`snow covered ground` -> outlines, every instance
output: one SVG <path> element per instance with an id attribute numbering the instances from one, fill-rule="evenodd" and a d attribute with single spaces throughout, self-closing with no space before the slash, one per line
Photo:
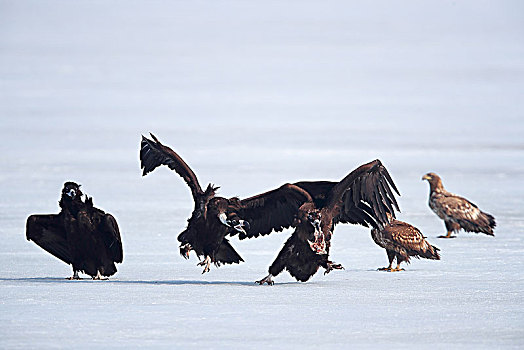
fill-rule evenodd
<path id="1" fill-rule="evenodd" d="M 0 161 L 0 348 L 249 348 L 522 348 L 524 344 L 523 271 L 524 235 L 524 7 L 520 1 L 412 1 L 408 2 L 222 1 L 0 1 Z M 337 225 L 331 258 L 347 270 L 315 275 L 308 283 L 297 283 L 285 273 L 277 277 L 275 287 L 257 286 L 252 282 L 263 277 L 290 232 L 248 241 L 232 241 L 246 263 L 214 269 L 202 276 L 194 255 L 189 262 L 179 257 L 176 239 L 192 209 L 191 195 L 181 179 L 164 167 L 142 179 L 138 159 L 140 134 L 151 131 L 181 154 L 192 167 L 203 185 L 211 182 L 221 186 L 221 195 L 246 197 L 298 180 L 339 179 L 361 163 L 380 157 L 402 193 L 400 218 L 419 227 L 433 244 L 441 248 L 442 261 L 415 260 L 402 273 L 376 272 L 387 263 L 386 253 L 372 242 L 368 228 Z M 30 213 L 57 213 L 60 188 L 66 180 L 78 181 L 99 207 L 117 216 L 124 240 L 124 262 L 110 281 L 66 281 L 70 268 L 25 239 L 25 220 Z M 497 218 L 496 237 L 463 233 L 453 240 L 437 240 L 445 226 L 427 207 L 428 185 L 419 179 L 427 171 L 439 172 L 448 190 L 465 196 Z"/>

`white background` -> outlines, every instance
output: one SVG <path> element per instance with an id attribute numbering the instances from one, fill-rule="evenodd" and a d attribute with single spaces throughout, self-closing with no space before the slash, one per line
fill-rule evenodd
<path id="1" fill-rule="evenodd" d="M 523 285 L 524 111 L 524 7 L 520 1 L 261 1 L 1 1 L 0 6 L 0 161 L 0 348 L 19 348 L 235 348 L 518 348 L 524 345 Z M 285 272 L 278 276 L 273 288 L 252 283 L 264 275 L 290 231 L 248 241 L 231 240 L 246 263 L 215 268 L 203 276 L 194 256 L 188 262 L 179 256 L 176 236 L 184 228 L 193 206 L 186 183 L 164 166 L 142 179 L 138 159 L 140 135 L 151 131 L 178 152 L 195 171 L 203 187 L 209 182 L 221 186 L 220 195 L 247 197 L 299 180 L 338 180 L 362 163 L 379 158 L 389 170 L 401 192 L 399 218 L 415 225 L 441 250 L 442 261 L 413 260 L 403 273 L 376 272 L 387 263 L 385 251 L 374 244 L 367 228 L 337 225 L 331 258 L 347 268 L 325 276 L 320 272 L 306 283 L 297 283 Z M 71 268 L 25 239 L 25 219 L 32 213 L 57 213 L 61 186 L 67 180 L 78 181 L 97 206 L 117 216 L 124 242 L 124 263 L 109 281 L 65 281 Z M 447 189 L 468 198 L 497 218 L 496 238 L 461 232 L 455 240 L 441 240 L 435 237 L 445 232 L 444 224 L 427 207 L 428 186 L 420 177 L 431 170 L 440 174 Z"/>

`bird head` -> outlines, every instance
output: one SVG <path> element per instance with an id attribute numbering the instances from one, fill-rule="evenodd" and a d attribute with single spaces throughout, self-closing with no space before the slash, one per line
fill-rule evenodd
<path id="1" fill-rule="evenodd" d="M 209 202 L 207 208 L 208 217 L 212 218 L 216 217 L 221 224 L 228 228 L 233 228 L 237 232 L 247 234 L 247 230 L 250 228 L 250 224 L 245 220 L 240 219 L 237 214 L 233 213 L 229 213 L 229 202 L 226 198 L 218 197 L 213 197 Z"/>
<path id="2" fill-rule="evenodd" d="M 73 201 L 74 200 L 79 200 L 81 197 L 83 193 L 80 189 L 80 185 L 74 182 L 66 182 L 62 190 L 62 199 Z"/>
<path id="3" fill-rule="evenodd" d="M 422 177 L 422 181 L 427 180 L 430 185 L 431 189 L 434 189 L 442 187 L 442 182 L 440 177 L 436 174 L 432 172 L 426 174 Z"/>
<path id="4" fill-rule="evenodd" d="M 437 177 L 439 176 L 432 172 L 426 174 L 422 177 L 422 181 L 427 180 L 427 181 L 431 181 L 436 177 Z"/>
<path id="5" fill-rule="evenodd" d="M 299 223 L 303 225 L 307 225 L 313 228 L 313 232 L 308 233 L 313 236 L 313 241 L 308 239 L 307 241 L 312 251 L 320 255 L 327 254 L 327 244 L 326 236 L 322 229 L 322 214 L 320 210 L 316 209 L 312 203 L 305 203 L 299 210 Z"/>
<path id="6" fill-rule="evenodd" d="M 227 227 L 233 228 L 235 231 L 243 234 L 246 235 L 251 226 L 250 225 L 248 221 L 240 219 L 239 219 L 235 214 L 233 218 L 229 219 L 226 213 L 219 213 L 218 217 L 221 223 Z"/>
<path id="7" fill-rule="evenodd" d="M 319 210 L 315 210 L 310 212 L 307 214 L 307 222 L 313 226 L 316 232 L 321 230 L 321 213 Z"/>

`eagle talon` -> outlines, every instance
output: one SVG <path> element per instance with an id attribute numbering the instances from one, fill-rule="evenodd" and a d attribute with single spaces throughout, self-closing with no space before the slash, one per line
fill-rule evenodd
<path id="1" fill-rule="evenodd" d="M 272 279 L 273 276 L 270 273 L 269 275 L 262 279 L 263 280 L 255 281 L 255 284 L 264 285 L 262 284 L 266 283 L 271 286 L 274 285 L 274 281 Z"/>
<path id="2" fill-rule="evenodd" d="M 104 277 L 102 276 L 100 272 L 101 271 L 97 271 L 97 275 L 92 277 L 93 280 L 107 280 L 110 278 Z"/>
<path id="3" fill-rule="evenodd" d="M 386 270 L 389 272 L 396 272 L 405 271 L 405 269 L 397 267 L 397 268 Z"/>
<path id="4" fill-rule="evenodd" d="M 73 276 L 65 278 L 68 280 L 81 280 L 81 279 L 78 274 L 78 271 L 74 271 L 74 272 Z"/>
<path id="5" fill-rule="evenodd" d="M 197 266 L 204 266 L 204 269 L 202 273 L 203 274 L 210 271 L 211 260 L 210 256 L 206 256 L 205 260 L 202 261 L 197 264 Z"/>
<path id="6" fill-rule="evenodd" d="M 337 264 L 329 261 L 327 265 L 327 267 L 324 273 L 324 275 L 328 274 L 329 273 L 333 270 L 345 270 L 345 269 L 341 264 Z"/>
<path id="7" fill-rule="evenodd" d="M 181 245 L 180 248 L 180 253 L 185 259 L 189 259 L 190 255 L 190 251 L 193 249 L 191 245 L 188 243 L 184 244 L 186 245 Z"/>

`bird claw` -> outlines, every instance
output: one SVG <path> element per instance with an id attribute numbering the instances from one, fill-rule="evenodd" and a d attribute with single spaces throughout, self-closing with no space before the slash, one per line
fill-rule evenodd
<path id="1" fill-rule="evenodd" d="M 97 271 L 97 275 L 96 276 L 92 276 L 92 279 L 95 280 L 106 280 L 110 279 L 107 277 L 103 277 L 100 272 L 101 271 Z"/>
<path id="2" fill-rule="evenodd" d="M 328 274 L 329 273 L 333 270 L 345 270 L 345 269 L 341 264 L 337 264 L 332 262 L 328 262 L 327 267 L 324 273 L 324 275 Z"/>
<path id="3" fill-rule="evenodd" d="M 384 268 L 379 268 L 376 270 L 380 271 L 393 272 L 406 271 L 402 268 L 400 268 L 396 267 L 398 268 L 386 267 L 382 267 Z"/>
<path id="4" fill-rule="evenodd" d="M 74 271 L 74 272 L 73 276 L 65 278 L 68 280 L 81 280 L 81 278 L 79 276 L 78 271 Z"/>
<path id="5" fill-rule="evenodd" d="M 186 259 L 189 259 L 190 255 L 190 251 L 193 249 L 191 245 L 188 243 L 184 244 L 186 245 L 181 245 L 180 248 L 180 252 L 182 256 Z"/>
<path id="6" fill-rule="evenodd" d="M 393 268 L 395 269 L 391 269 L 387 272 L 396 272 L 405 271 L 404 268 Z"/>
<path id="7" fill-rule="evenodd" d="M 210 271 L 211 258 L 209 256 L 205 256 L 207 257 L 202 261 L 197 264 L 197 266 L 204 266 L 204 269 L 202 273 L 203 274 Z"/>
<path id="8" fill-rule="evenodd" d="M 269 275 L 262 279 L 262 280 L 256 281 L 254 282 L 259 284 L 260 285 L 264 285 L 262 284 L 267 283 L 269 285 L 274 285 L 274 281 L 272 279 L 273 276 L 270 273 Z"/>

